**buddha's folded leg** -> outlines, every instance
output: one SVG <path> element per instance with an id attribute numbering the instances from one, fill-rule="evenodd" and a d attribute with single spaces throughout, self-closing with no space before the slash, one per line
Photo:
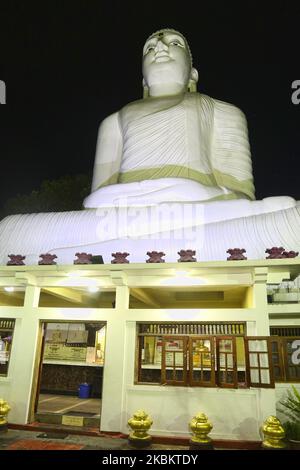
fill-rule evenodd
<path id="1" fill-rule="evenodd" d="M 165 251 L 167 261 L 177 261 L 177 251 L 184 249 L 196 249 L 198 260 L 206 261 L 226 259 L 226 252 L 228 248 L 238 247 L 246 249 L 248 258 L 256 259 L 265 257 L 265 249 L 274 246 L 282 246 L 288 250 L 300 251 L 300 206 L 296 205 L 290 208 L 246 217 L 233 218 L 229 220 L 206 222 L 203 216 L 203 205 L 175 204 L 171 208 L 158 206 L 154 211 L 152 207 L 140 208 L 106 208 L 95 210 L 43 214 L 17 215 L 8 217 L 0 222 L 0 262 L 5 265 L 8 260 L 8 254 L 19 254 L 26 255 L 25 264 L 37 264 L 40 254 L 50 252 L 58 255 L 57 264 L 72 264 L 77 251 L 86 251 L 95 255 L 101 254 L 105 262 L 110 262 L 112 251 L 129 251 L 131 262 L 145 262 L 146 251 Z"/>

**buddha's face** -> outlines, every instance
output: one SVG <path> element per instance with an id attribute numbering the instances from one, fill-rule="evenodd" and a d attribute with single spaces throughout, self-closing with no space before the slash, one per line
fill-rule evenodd
<path id="1" fill-rule="evenodd" d="M 191 59 L 189 53 L 188 47 L 184 38 L 178 33 L 168 31 L 166 32 L 160 32 L 150 37 L 145 43 L 143 51 L 143 75 L 146 85 L 150 88 L 155 85 L 166 85 L 176 83 L 184 88 L 188 84 L 191 72 Z"/>

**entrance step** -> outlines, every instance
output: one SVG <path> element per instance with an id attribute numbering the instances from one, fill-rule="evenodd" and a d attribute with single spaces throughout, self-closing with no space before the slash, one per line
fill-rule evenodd
<path id="1" fill-rule="evenodd" d="M 40 423 L 60 425 L 82 427 L 87 427 L 100 428 L 100 416 L 91 413 L 77 412 L 68 411 L 70 412 L 62 414 L 48 413 L 35 413 L 35 420 Z"/>

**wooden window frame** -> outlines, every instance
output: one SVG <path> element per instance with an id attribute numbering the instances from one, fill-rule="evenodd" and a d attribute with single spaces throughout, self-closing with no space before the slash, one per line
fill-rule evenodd
<path id="1" fill-rule="evenodd" d="M 142 356 L 141 352 L 142 348 L 142 340 L 143 342 L 145 337 L 150 337 L 159 338 L 162 336 L 161 335 L 153 333 L 149 334 L 138 334 L 136 338 L 135 357 L 135 363 L 134 384 L 137 385 L 161 385 L 161 378 L 159 381 L 155 382 L 149 382 L 141 380 L 142 364 Z"/>
<path id="2" fill-rule="evenodd" d="M 188 386 L 188 382 L 187 380 L 188 376 L 187 371 L 187 362 L 188 364 L 187 356 L 188 338 L 187 336 L 173 335 L 164 335 L 162 338 L 162 351 L 161 374 L 161 385 L 184 386 Z M 182 368 L 183 374 L 183 380 L 174 380 L 167 379 L 167 374 L 166 372 L 169 366 L 166 365 L 166 352 L 174 352 L 175 356 L 176 351 L 170 351 L 166 350 L 166 342 L 177 341 L 175 340 L 182 341 L 183 345 L 182 349 L 183 357 L 183 364 Z M 173 372 L 175 369 L 173 366 Z M 180 367 L 177 368 L 179 371 Z"/>
<path id="3" fill-rule="evenodd" d="M 200 336 L 190 336 L 189 339 L 189 385 L 195 387 L 209 387 L 211 388 L 216 387 L 215 372 L 215 336 L 211 335 L 202 335 Z M 211 374 L 211 380 L 207 381 L 201 380 L 197 381 L 193 379 L 193 373 L 194 369 L 193 362 L 193 341 L 200 341 L 202 340 L 204 341 L 209 339 L 211 347 L 210 351 L 211 361 L 211 369 L 210 367 Z M 203 373 L 203 366 L 201 370 Z"/>
<path id="4" fill-rule="evenodd" d="M 283 337 L 282 340 L 283 359 L 284 363 L 284 369 L 286 380 L 286 382 L 291 383 L 299 383 L 300 381 L 300 377 L 298 378 L 291 378 L 289 375 L 289 366 L 290 368 L 289 362 L 289 358 L 290 354 L 288 352 L 287 343 L 292 341 L 295 340 L 299 340 L 297 339 L 299 338 L 291 336 L 293 337 Z M 300 367 L 300 365 L 295 364 L 294 367 Z"/>
<path id="5" fill-rule="evenodd" d="M 4 372 L 0 371 L 0 377 L 8 377 L 9 375 L 9 369 L 11 360 L 12 344 L 13 346 L 15 328 L 16 324 L 16 319 L 8 318 L 3 318 L 3 316 L 0 320 L 0 337 L 2 338 L 6 336 L 5 334 L 9 333 L 11 337 L 10 343 L 8 351 L 8 360 L 5 359 L 5 362 L 0 366 L 5 366 L 0 368 L 2 369 L 6 369 Z"/>
<path id="6" fill-rule="evenodd" d="M 216 374 L 217 381 L 216 385 L 222 388 L 238 388 L 237 360 L 235 336 L 225 335 L 227 336 L 220 336 L 216 337 L 216 345 L 217 367 L 217 376 Z M 221 382 L 220 376 L 222 371 L 224 371 L 224 367 L 220 364 L 220 342 L 225 340 L 231 341 L 232 345 L 232 351 L 228 352 L 229 353 L 222 351 L 221 354 L 225 354 L 226 359 L 225 372 L 226 376 L 229 371 L 232 371 L 233 375 L 233 383 L 227 382 Z M 231 370 L 227 366 L 227 356 L 232 353 L 233 359 L 233 366 Z"/>
<path id="7" fill-rule="evenodd" d="M 247 382 L 250 387 L 261 388 L 275 388 L 271 351 L 271 346 L 270 337 L 266 336 L 246 336 L 245 339 L 246 363 L 247 377 Z M 266 341 L 267 345 L 267 351 L 249 351 L 249 341 Z M 269 372 L 270 383 L 265 383 L 261 382 L 261 370 L 266 370 L 266 368 Z M 259 354 L 268 354 L 268 367 L 261 367 L 260 363 Z M 257 353 L 258 357 L 258 366 L 250 366 L 250 354 Z M 259 382 L 253 382 L 251 379 L 251 370 L 258 370 L 260 379 Z"/>
<path id="8" fill-rule="evenodd" d="M 287 349 L 287 343 L 293 340 L 300 340 L 300 337 L 294 336 L 270 336 L 271 343 L 276 342 L 278 344 L 279 358 L 279 364 L 275 365 L 280 368 L 281 373 L 281 377 L 278 379 L 276 379 L 274 374 L 275 383 L 300 383 L 300 378 L 290 377 L 288 369 L 289 365 L 288 360 L 289 355 Z M 272 362 L 272 367 L 274 368 L 273 360 Z M 294 365 L 299 367 L 300 365 Z"/>
<path id="9" fill-rule="evenodd" d="M 270 339 L 271 346 L 272 362 L 272 366 L 274 377 L 274 381 L 277 383 L 283 383 L 287 382 L 285 365 L 283 349 L 282 338 L 277 336 L 271 336 Z M 273 359 L 273 355 L 272 344 L 276 342 L 278 352 L 279 360 L 278 364 L 274 364 Z M 280 370 L 280 378 L 277 379 L 274 372 L 274 367 L 278 367 Z"/>
<path id="10" fill-rule="evenodd" d="M 271 342 L 275 340 L 280 342 L 283 338 L 263 336 L 221 335 L 166 334 L 159 332 L 152 332 L 150 333 L 138 333 L 136 344 L 135 367 L 134 383 L 143 385 L 162 385 L 179 386 L 231 388 L 247 388 L 251 387 L 262 388 L 275 388 L 274 379 L 272 355 Z M 161 338 L 162 342 L 162 350 L 160 374 L 160 381 L 147 382 L 141 380 L 142 366 L 142 343 L 147 336 Z M 194 341 L 208 339 L 211 343 L 211 381 L 193 379 L 193 345 Z M 167 379 L 167 371 L 169 366 L 166 363 L 166 342 L 174 340 L 178 340 L 182 341 L 183 347 L 183 363 L 182 367 L 183 375 L 182 380 L 173 380 Z M 222 382 L 220 379 L 220 371 L 224 369 L 220 362 L 220 356 L 219 345 L 221 340 L 230 340 L 232 344 L 233 364 L 233 368 L 224 370 L 233 370 L 233 382 Z M 239 387 L 238 376 L 236 337 L 243 337 L 244 341 L 245 355 L 245 381 L 244 386 Z M 249 351 L 249 340 L 258 341 L 267 341 L 267 351 Z M 265 383 L 261 382 L 261 371 L 266 369 L 269 371 L 270 383 Z M 258 359 L 258 367 L 250 366 L 250 358 L 249 353 L 257 353 Z M 259 358 L 260 354 L 268 354 L 268 367 L 261 366 Z M 255 382 L 251 381 L 251 370 L 256 369 L 259 371 L 259 382 Z M 286 337 L 285 340 L 291 339 Z"/>

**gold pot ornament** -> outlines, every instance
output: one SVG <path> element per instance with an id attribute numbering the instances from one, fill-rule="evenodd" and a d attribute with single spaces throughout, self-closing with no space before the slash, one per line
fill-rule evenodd
<path id="1" fill-rule="evenodd" d="M 3 399 L 0 398 L 0 426 L 6 426 L 7 424 L 7 416 L 11 408 L 8 403 L 8 402 Z"/>
<path id="2" fill-rule="evenodd" d="M 280 421 L 277 417 L 273 416 L 269 416 L 263 424 L 261 429 L 264 436 L 263 442 L 262 443 L 262 447 L 266 449 L 283 449 L 286 447 L 286 443 L 282 440 L 285 438 L 285 432 L 282 426 Z"/>
<path id="3" fill-rule="evenodd" d="M 129 441 L 134 444 L 149 445 L 152 439 L 148 432 L 153 422 L 152 420 L 146 412 L 142 410 L 139 410 L 134 413 L 133 417 L 129 419 L 128 424 L 132 430 L 129 436 Z"/>
<path id="4" fill-rule="evenodd" d="M 193 434 L 191 441 L 192 443 L 201 444 L 207 444 L 211 443 L 211 439 L 208 435 L 212 429 L 213 427 L 211 423 L 208 420 L 207 416 L 203 413 L 198 413 L 198 414 L 194 416 L 189 424 Z"/>

